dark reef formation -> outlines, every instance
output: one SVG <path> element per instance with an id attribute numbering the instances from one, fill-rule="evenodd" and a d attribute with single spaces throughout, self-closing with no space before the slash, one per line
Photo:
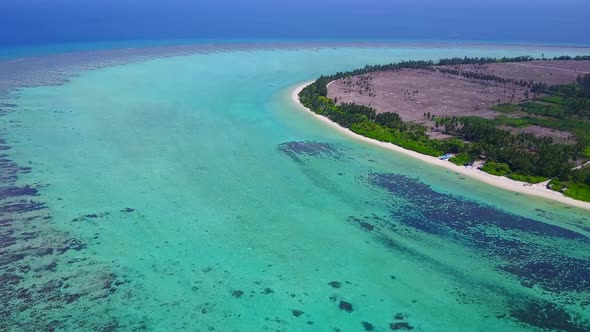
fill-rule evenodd
<path id="1" fill-rule="evenodd" d="M 23 184 L 22 175 L 30 173 L 33 168 L 20 166 L 11 159 L 8 153 L 11 149 L 5 139 L 0 139 L 0 179 L 0 331 L 41 331 L 70 330 L 75 326 L 78 330 L 107 331 L 114 331 L 125 328 L 110 314 L 105 313 L 101 325 L 90 323 L 83 314 L 72 316 L 71 312 L 93 312 L 89 309 L 106 304 L 110 297 L 126 284 L 126 279 L 108 270 L 109 266 L 88 260 L 82 253 L 88 248 L 85 240 L 56 229 L 53 225 L 53 217 L 40 192 L 41 184 Z M 17 105 L 4 103 L 0 103 L 0 116 L 12 110 Z M 100 216 L 86 215 L 86 219 Z"/>
<path id="2" fill-rule="evenodd" d="M 392 216 L 405 226 L 439 236 L 451 238 L 504 262 L 499 268 L 516 276 L 529 286 L 537 285 L 548 291 L 590 291 L 590 260 L 572 256 L 562 247 L 563 243 L 590 249 L 590 240 L 586 236 L 569 229 L 531 219 L 510 214 L 489 206 L 433 191 L 429 186 L 408 177 L 392 174 L 378 174 L 374 173 L 369 176 L 369 182 L 386 190 L 397 197 L 402 197 L 411 203 L 411 210 L 404 206 L 392 207 Z M 557 239 L 561 245 L 547 239 Z"/>
<path id="3" fill-rule="evenodd" d="M 577 317 L 571 315 L 554 303 L 550 303 L 541 301 L 529 301 L 518 305 L 511 310 L 510 315 L 513 319 L 544 330 L 557 331 L 580 332 L 589 331 L 590 327 L 587 322 L 583 322 Z"/>
<path id="4" fill-rule="evenodd" d="M 279 144 L 278 149 L 290 157 L 295 161 L 301 164 L 305 158 L 312 157 L 318 157 L 334 159 L 339 159 L 343 155 L 339 148 L 331 144 L 311 141 L 292 141 Z"/>
<path id="5" fill-rule="evenodd" d="M 340 301 L 339 306 L 340 309 L 344 311 L 349 312 L 349 313 L 353 311 L 353 305 L 350 303 L 346 301 Z"/>
<path id="6" fill-rule="evenodd" d="M 498 271 L 516 279 L 526 288 L 538 287 L 558 298 L 563 297 L 570 305 L 572 300 L 567 300 L 567 292 L 582 293 L 590 293 L 590 257 L 573 255 L 581 248 L 587 248 L 586 252 L 590 252 L 590 240 L 584 235 L 573 230 L 548 223 L 504 212 L 496 208 L 432 190 L 429 186 L 415 179 L 396 174 L 370 173 L 367 180 L 370 184 L 385 191 L 396 198 L 395 203 L 390 205 L 391 213 L 389 220 L 372 218 L 376 224 L 394 232 L 401 232 L 400 227 L 449 239 L 453 242 L 462 244 L 481 253 L 498 263 L 496 267 Z M 539 304 L 539 299 L 524 297 L 512 302 L 509 317 L 523 323 L 541 328 L 573 331 L 590 330 L 590 322 L 583 321 L 574 314 L 568 314 L 562 305 L 554 303 Z M 394 240 L 380 233 L 378 237 L 383 244 L 397 250 L 408 251 Z M 362 219 L 352 216 L 347 220 L 361 224 Z M 405 326 L 397 324 L 395 329 L 405 329 Z M 502 294 L 503 290 L 497 289 L 493 291 Z"/>
<path id="7" fill-rule="evenodd" d="M 304 312 L 300 310 L 292 310 L 292 312 L 293 316 L 298 317 L 300 317 Z"/>
<path id="8" fill-rule="evenodd" d="M 336 288 L 340 288 L 342 286 L 341 283 L 341 282 L 336 281 L 332 281 L 328 283 L 331 287 Z"/>

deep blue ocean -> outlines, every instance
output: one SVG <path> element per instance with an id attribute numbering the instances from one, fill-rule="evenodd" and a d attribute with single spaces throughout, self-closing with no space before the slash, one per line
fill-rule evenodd
<path id="1" fill-rule="evenodd" d="M 581 0 L 500 1 L 434 0 L 325 0 L 273 1 L 201 0 L 197 1 L 179 0 L 165 1 L 161 0 L 85 1 L 63 0 L 2 0 L 0 4 L 0 58 L 68 51 L 172 43 L 223 41 L 296 41 L 301 40 L 336 41 L 455 42 L 507 43 L 589 45 L 590 20 L 586 17 L 590 10 L 590 2 Z"/>

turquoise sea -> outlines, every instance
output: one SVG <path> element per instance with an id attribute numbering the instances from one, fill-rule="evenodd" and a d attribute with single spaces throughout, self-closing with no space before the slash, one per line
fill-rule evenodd
<path id="1" fill-rule="evenodd" d="M 120 51 L 75 54 L 57 61 L 55 55 L 27 60 L 36 70 L 0 63 L 0 69 L 11 73 L 0 77 L 4 94 L 0 107 L 0 331 L 498 331 L 590 331 L 590 212 L 504 191 L 390 151 L 351 140 L 310 116 L 293 103 L 290 95 L 295 86 L 322 74 L 408 59 L 435 59 L 443 57 L 590 54 L 590 49 L 505 46 L 395 45 L 367 46 L 284 44 L 253 47 L 231 45 L 177 51 L 173 46 L 135 51 L 133 55 Z"/>

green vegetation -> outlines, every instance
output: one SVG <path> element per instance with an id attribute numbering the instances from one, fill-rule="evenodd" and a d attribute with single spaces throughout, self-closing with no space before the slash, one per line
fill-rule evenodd
<path id="1" fill-rule="evenodd" d="M 578 77 L 577 83 L 546 87 L 544 91 L 545 95 L 534 100 L 516 104 L 503 104 L 495 106 L 494 110 L 511 116 L 500 116 L 494 119 L 486 119 L 475 117 L 453 118 L 437 118 L 437 125 L 443 127 L 445 133 L 455 135 L 471 142 L 467 151 L 474 157 L 479 154 L 485 156 L 488 161 L 504 163 L 514 172 L 507 175 L 511 179 L 533 183 L 542 182 L 549 178 L 554 178 L 552 189 L 559 191 L 566 188 L 565 194 L 576 199 L 587 200 L 589 185 L 579 173 L 583 171 L 572 171 L 572 162 L 590 159 L 590 75 Z M 530 134 L 521 134 L 515 135 L 497 128 L 502 125 L 517 128 L 523 128 L 533 125 L 572 133 L 570 140 L 576 140 L 574 145 L 555 144 L 552 139 L 535 137 Z M 492 174 L 499 172 L 493 168 L 488 167 Z"/>
<path id="2" fill-rule="evenodd" d="M 502 104 L 492 107 L 492 109 L 498 112 L 509 114 L 519 112 L 531 115 L 550 117 L 559 119 L 568 118 L 574 118 L 590 114 L 583 114 L 590 106 L 587 99 L 571 99 L 556 95 L 549 95 L 537 98 L 535 101 L 529 101 L 518 104 Z M 552 93 L 549 89 L 547 93 Z"/>
<path id="3" fill-rule="evenodd" d="M 437 61 L 408 61 L 384 65 L 377 65 L 329 76 L 322 76 L 301 91 L 299 95 L 301 102 L 312 111 L 324 116 L 358 134 L 384 142 L 389 142 L 407 149 L 432 156 L 439 156 L 445 153 L 457 153 L 450 161 L 458 165 L 463 165 L 477 159 L 483 159 L 487 161 L 482 169 L 488 173 L 530 183 L 538 183 L 552 178 L 552 189 L 559 191 L 566 187 L 565 194 L 578 199 L 586 200 L 590 193 L 590 184 L 587 180 L 590 176 L 581 176 L 586 170 L 572 171 L 574 162 L 590 158 L 590 75 L 578 77 L 577 83 L 553 86 L 527 81 L 508 80 L 492 75 L 459 72 L 464 76 L 481 80 L 489 80 L 514 84 L 528 88 L 533 94 L 533 99 L 517 104 L 504 104 L 495 106 L 495 110 L 508 115 L 490 119 L 475 117 L 447 118 L 436 118 L 436 126 L 443 129 L 443 133 L 454 136 L 450 139 L 440 140 L 431 139 L 426 135 L 427 127 L 403 122 L 397 113 L 377 113 L 374 108 L 353 104 L 337 104 L 327 97 L 327 84 L 332 81 L 375 72 L 405 69 L 440 70 L 442 65 L 480 64 L 496 62 L 518 62 L 540 60 L 526 57 L 496 59 L 486 58 L 462 58 L 444 59 Z M 557 144 L 549 137 L 539 138 L 527 133 L 515 134 L 497 127 L 502 126 L 521 128 L 534 125 L 573 133 L 574 144 Z M 590 57 L 559 57 L 560 60 L 590 60 Z M 425 113 L 425 118 L 434 118 Z M 444 70 L 453 71 L 445 66 Z"/>
<path id="4" fill-rule="evenodd" d="M 562 191 L 565 195 L 576 199 L 590 202 L 590 167 L 585 167 L 573 170 L 565 176 L 553 178 L 549 184 L 550 188 L 556 191 Z"/>
<path id="5" fill-rule="evenodd" d="M 528 102 L 523 107 L 524 111 L 530 114 L 543 116 L 557 118 L 564 118 L 568 116 L 568 109 L 564 105 L 548 103 L 534 102 Z"/>
<path id="6" fill-rule="evenodd" d="M 565 194 L 570 197 L 581 200 L 590 202 L 590 167 L 587 167 L 575 170 L 571 173 L 567 179 L 569 182 Z"/>
<path id="7" fill-rule="evenodd" d="M 472 161 L 471 157 L 468 154 L 464 153 L 461 153 L 449 159 L 449 161 L 459 166 L 462 166 Z"/>
<path id="8" fill-rule="evenodd" d="M 511 171 L 509 165 L 505 164 L 506 163 L 487 162 L 481 169 L 486 172 L 493 175 L 499 176 L 503 176 L 508 175 Z"/>
<path id="9" fill-rule="evenodd" d="M 548 180 L 548 178 L 540 176 L 525 175 L 517 173 L 512 173 L 508 175 L 509 178 L 518 181 L 525 182 L 533 184 L 540 183 Z"/>
<path id="10" fill-rule="evenodd" d="M 530 101 L 518 104 L 503 104 L 495 106 L 494 110 L 511 115 L 513 117 L 503 116 L 494 119 L 496 125 L 505 125 L 517 128 L 523 128 L 532 125 L 563 131 L 571 132 L 576 139 L 576 157 L 585 158 L 590 158 L 590 75 L 577 78 L 577 83 L 564 85 L 550 86 L 545 91 L 548 95 L 540 97 L 535 101 Z M 525 116 L 515 118 L 519 112 Z"/>
<path id="11" fill-rule="evenodd" d="M 579 200 L 590 202 L 590 185 L 585 184 L 581 183 L 577 183 L 573 182 L 575 183 L 569 183 L 567 189 L 564 194 L 569 197 Z"/>
<path id="12" fill-rule="evenodd" d="M 422 136 L 412 133 L 405 132 L 369 121 L 362 122 L 353 124 L 349 129 L 358 134 L 384 142 L 389 142 L 407 149 L 431 156 L 440 156 L 443 152 L 441 142 L 429 139 L 423 133 Z"/>
<path id="13" fill-rule="evenodd" d="M 500 125 L 504 125 L 516 128 L 524 128 L 530 126 L 530 125 L 535 124 L 533 119 L 527 118 L 517 118 L 504 116 L 500 116 L 495 119 L 495 124 L 499 126 Z"/>
<path id="14" fill-rule="evenodd" d="M 583 201 L 590 202 L 590 185 L 585 183 L 562 181 L 556 178 L 551 181 L 549 185 L 552 190 L 563 192 L 565 196 L 571 197 L 571 198 Z"/>
<path id="15" fill-rule="evenodd" d="M 496 128 L 503 120 L 493 119 L 495 120 L 473 117 L 464 118 L 439 118 L 437 122 L 438 126 L 443 128 L 444 133 L 456 136 L 470 142 L 461 152 L 469 155 L 472 159 L 476 159 L 483 155 L 488 162 L 507 164 L 511 170 L 522 175 L 532 175 L 550 178 L 562 174 L 566 174 L 573 166 L 569 160 L 576 155 L 576 146 L 571 145 L 555 144 L 551 138 L 539 138 L 527 133 L 513 134 L 508 131 Z"/>

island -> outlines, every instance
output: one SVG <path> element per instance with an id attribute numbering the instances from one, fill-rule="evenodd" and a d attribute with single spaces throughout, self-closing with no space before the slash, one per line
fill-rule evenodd
<path id="1" fill-rule="evenodd" d="M 489 183 L 511 190 L 546 197 L 588 209 L 590 198 L 590 56 L 562 56 L 549 59 L 523 56 L 510 58 L 453 58 L 436 61 L 406 61 L 384 65 L 377 65 L 321 77 L 297 90 L 294 95 L 310 111 L 351 132 L 373 142 L 393 146 L 399 151 L 410 152 L 414 156 L 469 175 Z"/>

